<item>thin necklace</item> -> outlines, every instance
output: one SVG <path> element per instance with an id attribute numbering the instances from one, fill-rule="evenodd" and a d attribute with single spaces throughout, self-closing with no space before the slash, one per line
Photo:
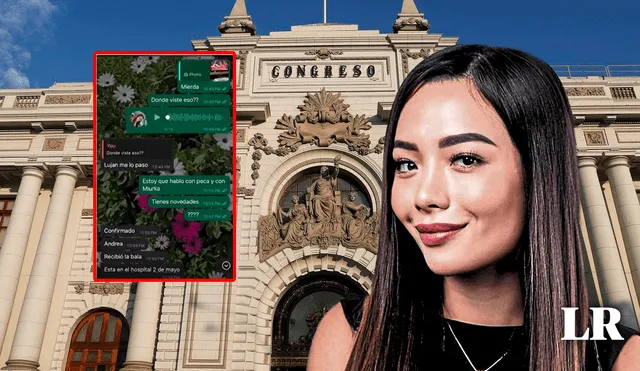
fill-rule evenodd
<path id="1" fill-rule="evenodd" d="M 487 371 L 491 369 L 506 356 L 510 350 L 510 347 L 507 347 L 507 348 L 503 355 L 490 366 L 487 368 L 483 370 L 476 367 L 472 362 L 464 349 L 458 339 L 449 323 L 447 320 L 447 325 L 458 345 L 472 368 L 477 371 Z M 508 342 L 509 345 L 515 333 L 515 329 Z"/>

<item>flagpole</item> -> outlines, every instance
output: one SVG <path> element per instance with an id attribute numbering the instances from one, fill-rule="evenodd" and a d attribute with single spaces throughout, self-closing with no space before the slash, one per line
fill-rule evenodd
<path id="1" fill-rule="evenodd" d="M 323 0 L 324 6 L 324 22 L 326 25 L 327 21 L 327 1 L 325 0 Z"/>

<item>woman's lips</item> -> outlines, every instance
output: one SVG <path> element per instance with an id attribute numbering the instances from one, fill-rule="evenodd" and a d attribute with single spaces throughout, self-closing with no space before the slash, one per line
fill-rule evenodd
<path id="1" fill-rule="evenodd" d="M 417 229 L 420 233 L 420 238 L 424 245 L 429 246 L 437 246 L 442 244 L 451 238 L 467 225 L 465 224 L 445 224 L 440 223 L 436 224 L 423 224 L 416 226 Z"/>

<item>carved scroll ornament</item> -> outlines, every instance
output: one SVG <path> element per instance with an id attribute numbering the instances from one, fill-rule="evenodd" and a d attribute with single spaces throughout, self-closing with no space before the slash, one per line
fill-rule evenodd
<path id="1" fill-rule="evenodd" d="M 266 138 L 257 134 L 249 141 L 249 145 L 258 150 L 264 151 L 268 155 L 273 153 L 279 156 L 283 156 L 296 151 L 304 144 L 312 144 L 323 148 L 335 143 L 346 143 L 350 151 L 363 155 L 382 152 L 384 143 L 382 137 L 374 148 L 370 148 L 371 142 L 368 135 L 363 132 L 371 129 L 371 124 L 365 115 L 351 115 L 348 110 L 349 106 L 340 98 L 341 94 L 328 92 L 324 89 L 314 94 L 308 94 L 303 105 L 298 106 L 300 113 L 296 117 L 284 114 L 277 122 L 275 129 L 285 130 L 278 138 L 279 147 L 275 149 L 268 145 Z"/>

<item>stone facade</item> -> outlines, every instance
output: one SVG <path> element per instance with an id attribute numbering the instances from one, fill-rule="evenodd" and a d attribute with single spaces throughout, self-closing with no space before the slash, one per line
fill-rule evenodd
<path id="1" fill-rule="evenodd" d="M 275 215 L 292 183 L 305 174 L 316 174 L 323 165 L 332 170 L 339 155 L 340 173 L 357 185 L 370 204 L 371 216 L 379 209 L 382 178 L 382 139 L 396 90 L 410 70 L 424 57 L 457 43 L 457 38 L 427 33 L 428 23 L 406 5 L 390 36 L 349 25 L 309 25 L 292 27 L 291 31 L 258 36 L 242 0 L 220 30 L 236 30 L 225 35 L 191 42 L 195 50 L 233 50 L 237 52 L 237 154 L 238 158 L 237 227 L 237 281 L 233 283 L 92 284 L 93 201 L 91 84 L 56 84 L 48 89 L 0 90 L 0 199 L 17 199 L 0 253 L 0 356 L 0 367 L 66 371 L 72 334 L 86 317 L 97 310 L 112 309 L 130 330 L 126 369 L 185 370 L 271 370 L 274 318 L 284 296 L 303 278 L 317 272 L 335 273 L 365 292 L 370 291 L 376 258 L 375 247 L 315 242 L 302 246 L 285 246 L 266 253 L 260 243 L 269 230 L 261 227 L 260 220 Z M 640 208 L 637 195 L 640 186 L 638 154 L 640 143 L 640 77 L 603 77 L 563 78 L 575 117 L 578 154 L 580 161 L 583 236 L 587 259 L 590 296 L 593 305 L 614 304 L 623 311 L 623 321 L 637 328 L 640 317 Z M 321 131 L 306 131 L 305 122 L 322 122 Z M 34 306 L 36 297 L 50 297 L 48 304 Z M 310 77 L 313 65 L 318 66 L 319 78 Z M 19 334 L 40 335 L 41 343 Z M 336 197 L 336 203 L 347 199 L 347 191 Z M 298 66 L 306 66 L 305 76 L 298 76 Z M 329 65 L 333 77 L 324 77 Z M 356 64 L 361 74 L 354 78 Z M 40 275 L 31 274 L 36 265 Z M 46 325 L 36 321 L 44 317 Z"/>

